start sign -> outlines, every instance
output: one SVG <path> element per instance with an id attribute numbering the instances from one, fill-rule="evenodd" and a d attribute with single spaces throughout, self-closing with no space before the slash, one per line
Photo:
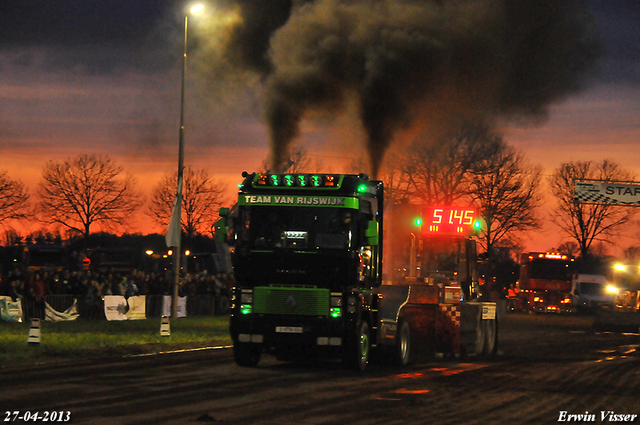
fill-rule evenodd
<path id="1" fill-rule="evenodd" d="M 626 183 L 615 183 L 596 181 L 575 181 L 574 195 L 575 201 L 587 203 L 606 203 L 635 206 L 640 206 L 640 184 Z"/>

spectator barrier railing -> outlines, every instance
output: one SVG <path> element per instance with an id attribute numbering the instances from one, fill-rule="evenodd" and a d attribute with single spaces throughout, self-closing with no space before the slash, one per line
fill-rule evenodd
<path id="1" fill-rule="evenodd" d="M 22 299 L 23 318 L 45 318 L 45 302 L 56 311 L 62 312 L 73 306 L 75 301 L 80 318 L 86 319 L 105 320 L 103 298 L 91 299 L 82 296 L 66 295 L 49 295 L 44 297 L 44 302 L 38 302 L 32 299 Z M 207 293 L 187 296 L 186 303 L 186 317 L 199 316 L 228 315 L 229 301 L 227 297 Z M 146 295 L 146 304 L 145 309 L 147 318 L 161 317 L 165 295 Z"/>

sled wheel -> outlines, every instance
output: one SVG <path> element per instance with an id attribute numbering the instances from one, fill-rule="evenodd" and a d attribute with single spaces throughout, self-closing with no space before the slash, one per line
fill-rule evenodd
<path id="1" fill-rule="evenodd" d="M 401 321 L 398 331 L 396 339 L 396 363 L 401 366 L 406 366 L 410 361 L 410 328 L 407 322 Z"/>

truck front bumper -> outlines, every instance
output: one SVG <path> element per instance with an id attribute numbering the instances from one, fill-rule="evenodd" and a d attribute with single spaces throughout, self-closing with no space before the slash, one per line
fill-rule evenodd
<path id="1" fill-rule="evenodd" d="M 341 350 L 345 343 L 343 322 L 340 318 L 272 315 L 257 315 L 261 317 L 243 317 L 234 321 L 233 317 L 230 325 L 231 335 L 234 341 L 254 344 L 263 352 L 274 352 L 279 357 L 288 357 L 287 354 L 309 354 L 316 351 L 332 351 Z"/>

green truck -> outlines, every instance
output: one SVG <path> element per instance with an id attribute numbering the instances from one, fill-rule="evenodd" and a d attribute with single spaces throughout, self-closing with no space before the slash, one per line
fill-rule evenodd
<path id="1" fill-rule="evenodd" d="M 497 316 L 495 303 L 474 301 L 473 280 L 455 277 L 473 275 L 469 267 L 476 262 L 461 258 L 472 241 L 458 235 L 450 240 L 458 247 L 458 268 L 448 277 L 443 274 L 383 282 L 384 200 L 383 183 L 361 174 L 287 174 L 243 173 L 244 181 L 239 187 L 238 203 L 231 209 L 221 208 L 217 234 L 230 248 L 236 283 L 232 295 L 230 327 L 236 364 L 243 366 L 257 366 L 263 353 L 273 354 L 282 361 L 303 358 L 340 358 L 349 369 L 366 370 L 374 351 L 380 352 L 378 357 L 404 366 L 420 354 L 467 354 L 482 357 L 495 355 L 497 348 Z"/>

